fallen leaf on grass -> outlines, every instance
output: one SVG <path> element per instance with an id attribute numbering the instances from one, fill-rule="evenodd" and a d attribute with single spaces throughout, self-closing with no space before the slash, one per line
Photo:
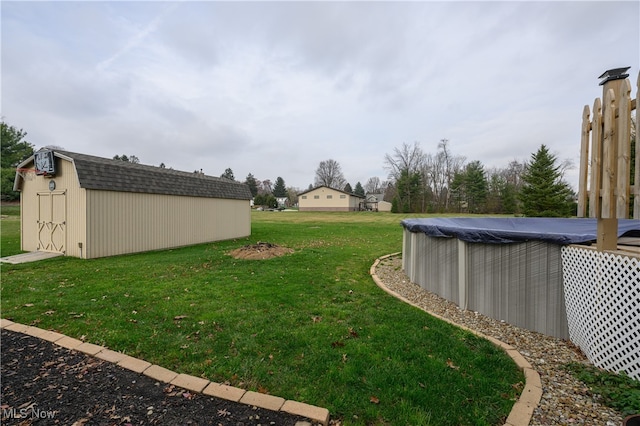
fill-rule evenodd
<path id="1" fill-rule="evenodd" d="M 379 404 L 380 401 L 379 400 L 376 396 L 371 396 L 370 398 L 370 402 L 374 404 Z"/>
<path id="2" fill-rule="evenodd" d="M 460 367 L 455 365 L 451 359 L 447 359 L 447 366 L 452 369 L 459 370 Z"/>
<path id="3" fill-rule="evenodd" d="M 172 319 L 177 320 L 181 320 L 185 318 L 187 318 L 187 316 L 185 315 L 179 315 L 177 316 L 176 316 Z"/>
<path id="4" fill-rule="evenodd" d="M 35 305 L 32 303 L 28 303 L 23 305 L 25 307 L 31 307 Z"/>
<path id="5" fill-rule="evenodd" d="M 334 342 L 330 345 L 334 348 L 339 347 L 343 347 L 346 345 L 341 341 L 339 340 Z"/>

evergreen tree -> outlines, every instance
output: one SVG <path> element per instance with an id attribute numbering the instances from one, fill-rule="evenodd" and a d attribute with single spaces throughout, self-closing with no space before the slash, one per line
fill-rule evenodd
<path id="1" fill-rule="evenodd" d="M 221 178 L 225 178 L 230 180 L 235 181 L 235 178 L 233 172 L 231 168 L 227 168 L 223 174 L 222 173 Z"/>
<path id="2" fill-rule="evenodd" d="M 400 211 L 398 206 L 399 202 L 399 198 L 398 197 L 394 197 L 392 201 L 392 205 L 391 210 L 392 213 L 400 213 Z"/>
<path id="3" fill-rule="evenodd" d="M 490 213 L 503 213 L 503 203 L 502 196 L 506 185 L 506 181 L 503 177 L 495 173 L 493 173 L 488 176 L 487 183 L 487 198 L 485 206 L 485 212 Z"/>
<path id="4" fill-rule="evenodd" d="M 455 173 L 451 183 L 451 202 L 457 206 L 458 211 L 466 211 L 472 213 L 480 213 L 486 210 L 485 204 L 487 199 L 488 187 L 484 169 L 480 161 L 473 161 L 467 165 L 463 171 Z"/>
<path id="5" fill-rule="evenodd" d="M 457 212 L 461 212 L 466 209 L 465 194 L 465 175 L 461 172 L 456 172 L 453 177 L 451 182 L 450 195 L 450 208 Z"/>
<path id="6" fill-rule="evenodd" d="M 351 186 L 348 182 L 344 187 L 343 191 L 349 193 L 353 193 L 353 191 Z"/>
<path id="7" fill-rule="evenodd" d="M 273 188 L 273 193 L 274 197 L 287 197 L 287 193 L 285 183 L 282 177 L 277 177 L 275 184 Z"/>
<path id="8" fill-rule="evenodd" d="M 566 217 L 574 214 L 573 192 L 568 184 L 562 180 L 560 166 L 556 165 L 557 160 L 555 156 L 550 153 L 547 147 L 543 144 L 537 152 L 532 155 L 531 162 L 527 164 L 522 177 L 523 185 L 519 194 L 523 205 L 523 212 L 526 216 L 539 217 Z"/>
<path id="9" fill-rule="evenodd" d="M 1 166 L 1 200 L 15 200 L 19 199 L 19 192 L 13 190 L 13 186 L 15 178 L 17 165 L 34 153 L 34 149 L 33 145 L 23 140 L 27 133 L 21 129 L 19 130 L 14 127 L 9 125 L 4 122 L 0 122 L 1 132 L 0 138 L 1 146 L 1 152 L 0 156 Z"/>
<path id="10" fill-rule="evenodd" d="M 265 194 L 265 205 L 269 208 L 276 208 L 278 207 L 278 203 L 276 197 L 271 194 L 267 194 L 266 196 Z"/>
<path id="11" fill-rule="evenodd" d="M 354 192 L 355 194 L 360 196 L 363 197 L 365 196 L 365 191 L 363 187 L 359 181 L 356 184 L 355 190 Z"/>
<path id="12" fill-rule="evenodd" d="M 516 188 L 514 184 L 507 182 L 503 186 L 501 195 L 502 203 L 502 209 L 501 213 L 512 214 L 518 213 L 518 200 Z"/>
<path id="13" fill-rule="evenodd" d="M 411 172 L 407 168 L 401 171 L 399 178 L 396 180 L 396 187 L 398 202 L 398 211 L 404 213 L 420 212 L 421 207 L 420 203 L 421 199 L 421 175 L 417 172 Z"/>
<path id="14" fill-rule="evenodd" d="M 255 197 L 258 193 L 258 188 L 257 181 L 254 176 L 250 173 L 249 173 L 246 178 L 244 183 L 247 184 L 253 197 Z"/>
<path id="15" fill-rule="evenodd" d="M 0 122 L 1 133 L 0 137 L 1 149 L 1 153 L 0 160 L 2 168 L 14 168 L 21 162 L 34 153 L 34 149 L 33 145 L 23 140 L 27 133 L 21 129 L 19 130 L 13 126 L 9 125 L 4 122 Z"/>
<path id="16" fill-rule="evenodd" d="M 473 161 L 466 166 L 465 171 L 466 200 L 469 213 L 484 213 L 488 190 L 484 168 L 480 161 Z"/>

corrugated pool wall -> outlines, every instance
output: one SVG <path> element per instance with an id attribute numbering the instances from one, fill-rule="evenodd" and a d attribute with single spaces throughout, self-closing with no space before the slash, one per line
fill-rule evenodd
<path id="1" fill-rule="evenodd" d="M 403 239 L 403 269 L 411 280 L 425 289 L 455 303 L 462 308 L 478 312 L 498 320 L 503 320 L 513 325 L 564 339 L 569 338 L 562 279 L 561 246 L 539 241 L 508 244 L 490 244 L 466 243 L 455 238 L 430 237 L 422 233 L 413 233 L 404 228 Z"/>

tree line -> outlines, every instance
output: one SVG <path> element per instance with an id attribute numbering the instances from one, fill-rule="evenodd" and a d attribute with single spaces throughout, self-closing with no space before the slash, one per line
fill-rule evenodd
<path id="1" fill-rule="evenodd" d="M 480 161 L 467 162 L 465 156 L 452 154 L 448 139 L 441 139 L 436 154 L 425 153 L 417 142 L 412 145 L 406 143 L 385 156 L 385 166 L 392 181 L 384 200 L 392 201 L 392 211 L 407 213 L 469 213 L 492 214 L 521 214 L 527 216 L 547 216 L 562 217 L 575 215 L 575 194 L 564 178 L 564 173 L 572 166 L 570 161 L 559 162 L 544 144 L 532 155 L 529 162 L 512 161 L 505 167 L 486 170 Z"/>
<path id="2" fill-rule="evenodd" d="M 441 139 L 435 153 L 425 153 L 418 143 L 409 144 L 405 143 L 384 155 L 384 167 L 388 173 L 388 180 L 384 181 L 377 177 L 372 177 L 363 185 L 358 181 L 353 188 L 346 180 L 339 163 L 332 159 L 320 161 L 315 173 L 314 183 L 307 188 L 326 186 L 362 196 L 369 194 L 384 194 L 384 200 L 392 203 L 392 211 L 400 213 L 467 213 L 490 214 L 519 214 L 527 216 L 570 216 L 575 214 L 575 194 L 564 178 L 564 173 L 573 166 L 570 161 L 559 161 L 543 143 L 527 162 L 513 160 L 506 167 L 486 169 L 480 161 L 467 161 L 464 156 L 453 154 L 448 139 Z M 2 122 L 1 123 L 2 160 L 2 201 L 19 199 L 19 193 L 13 191 L 15 168 L 20 162 L 34 153 L 34 146 L 24 140 L 26 132 Z M 296 206 L 301 188 L 287 187 L 283 178 L 279 175 L 275 181 L 258 179 L 250 172 L 243 182 L 248 185 L 254 200 L 254 204 L 275 208 L 284 202 L 285 206 Z M 113 159 L 136 163 L 140 160 L 134 155 L 115 155 Z M 220 177 L 235 180 L 232 169 L 228 167 Z M 632 150 L 635 150 L 635 122 L 632 133 Z"/>

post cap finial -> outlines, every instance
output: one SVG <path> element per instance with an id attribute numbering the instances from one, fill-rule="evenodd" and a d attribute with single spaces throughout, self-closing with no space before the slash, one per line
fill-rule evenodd
<path id="1" fill-rule="evenodd" d="M 597 78 L 604 79 L 598 85 L 603 85 L 609 81 L 627 78 L 629 75 L 625 72 L 632 67 L 623 67 L 611 69 L 606 71 L 601 75 Z"/>

